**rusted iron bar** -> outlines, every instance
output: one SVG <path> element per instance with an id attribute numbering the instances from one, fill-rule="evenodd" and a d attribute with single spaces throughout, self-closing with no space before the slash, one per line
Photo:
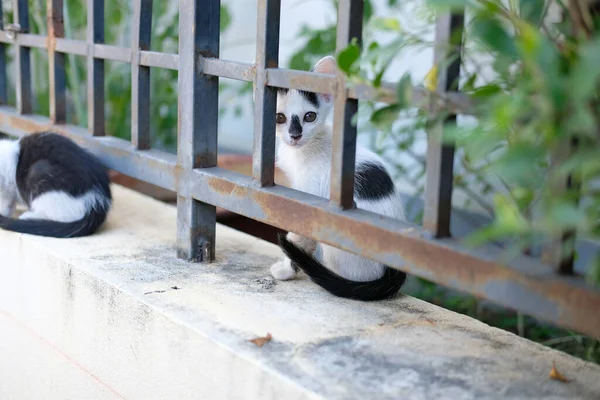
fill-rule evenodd
<path id="1" fill-rule="evenodd" d="M 498 262 L 503 256 L 497 248 L 487 247 L 471 252 L 452 239 L 432 239 L 426 230 L 408 223 L 383 217 L 363 210 L 333 210 L 328 204 L 327 200 L 283 187 L 255 188 L 247 177 L 218 168 L 194 171 L 194 197 L 273 226 L 311 238 L 378 261 L 434 282 L 483 297 L 510 308 L 596 336 L 600 333 L 600 320 L 597 316 L 597 310 L 600 305 L 600 291 L 586 285 L 582 278 L 561 278 L 554 275 L 548 267 L 531 258 L 522 257 L 505 265 Z"/>
<path id="2" fill-rule="evenodd" d="M 20 137 L 33 132 L 48 130 L 53 130 L 70 138 L 91 151 L 98 156 L 105 165 L 122 173 L 169 190 L 176 191 L 177 168 L 175 155 L 157 150 L 137 151 L 129 141 L 110 136 L 96 137 L 91 137 L 87 129 L 67 124 L 54 125 L 49 118 L 37 115 L 20 116 L 14 108 L 6 106 L 0 106 L 0 132 L 16 137 Z"/>
<path id="3" fill-rule="evenodd" d="M 280 186 L 260 188 L 254 185 L 252 178 L 219 168 L 184 170 L 177 166 L 173 155 L 154 150 L 138 151 L 127 141 L 112 137 L 94 138 L 87 136 L 84 129 L 68 125 L 52 125 L 48 118 L 39 116 L 21 116 L 11 107 L 0 106 L 0 131 L 16 136 L 43 129 L 52 129 L 73 139 L 99 156 L 108 167 L 125 174 L 170 190 L 175 190 L 179 181 L 187 182 L 190 197 L 208 204 L 216 205 L 253 219 L 324 242 L 378 261 L 432 281 L 486 298 L 500 304 L 592 336 L 600 336 L 600 318 L 596 318 L 600 305 L 600 291 L 590 287 L 579 277 L 560 277 L 539 260 L 528 257 L 521 257 L 504 264 L 497 262 L 503 257 L 498 248 L 486 247 L 476 250 L 468 250 L 452 239 L 433 239 L 424 228 L 357 209 L 344 211 L 332 209 L 327 200 Z"/>
<path id="4" fill-rule="evenodd" d="M 220 22 L 220 0 L 179 0 L 179 72 L 178 89 L 179 109 L 178 120 L 179 132 L 177 148 L 178 166 L 184 174 L 195 168 L 204 168 L 216 166 L 217 162 L 218 104 L 218 77 L 202 74 L 202 65 L 206 59 L 219 57 Z M 177 190 L 178 194 L 177 209 L 178 220 L 177 237 L 178 256 L 184 259 L 208 262 L 214 259 L 216 218 L 216 209 L 214 205 L 206 204 L 192 198 L 190 189 L 191 181 L 180 178 Z"/>
<path id="5" fill-rule="evenodd" d="M 32 112 L 32 98 L 31 75 L 31 63 L 30 48 L 23 46 L 17 44 L 16 55 L 16 92 L 17 110 L 22 114 L 28 114 Z M 14 19 L 14 23 L 18 31 L 12 31 L 16 38 L 23 32 L 29 32 L 29 25 L 28 0 L 13 0 Z"/>
<path id="6" fill-rule="evenodd" d="M 357 133 L 356 126 L 352 123 L 352 119 L 358 110 L 358 100 L 349 98 L 344 72 L 338 69 L 336 76 L 336 85 L 333 120 L 332 154 L 330 192 L 331 203 L 343 209 L 348 209 L 354 207 L 354 181 Z M 336 41 L 336 49 L 338 53 L 344 49 L 354 40 L 359 46 L 362 41 L 362 26 L 364 2 L 360 0 L 340 0 L 338 4 L 338 17 Z"/>
<path id="7" fill-rule="evenodd" d="M 88 128 L 89 132 L 94 136 L 103 136 L 105 133 L 105 111 L 104 107 L 105 99 L 104 76 L 104 60 L 96 57 L 96 44 L 104 42 L 104 0 L 87 0 L 87 72 Z"/>
<path id="8" fill-rule="evenodd" d="M 50 119 L 55 123 L 62 123 L 66 122 L 66 86 L 65 63 L 65 54 L 56 51 L 56 39 L 64 37 L 63 0 L 47 0 L 48 46 L 49 76 L 49 91 L 50 95 L 49 104 Z"/>
<path id="9" fill-rule="evenodd" d="M 284 88 L 291 88 L 321 93 L 334 93 L 337 86 L 336 78 L 331 76 L 282 68 L 267 68 L 266 85 Z M 416 87 L 413 90 L 413 106 L 420 108 L 427 108 L 433 105 L 436 111 L 447 110 L 456 114 L 474 115 L 474 107 L 468 96 L 463 93 L 451 91 L 444 93 L 438 93 L 433 99 L 424 88 Z M 253 81 L 257 70 L 253 64 L 219 59 L 206 59 L 202 67 L 202 73 L 215 76 L 249 82 Z M 375 89 L 367 85 L 358 85 L 348 88 L 348 98 L 370 101 L 375 100 L 387 103 L 396 102 L 396 90 L 393 84 L 383 82 L 381 88 Z M 173 70 L 178 70 L 178 54 L 172 54 L 141 50 L 138 63 L 143 66 L 162 68 Z M 99 59 L 129 63 L 131 59 L 131 49 L 112 45 L 96 44 L 91 47 L 95 58 Z M 10 39 L 6 32 L 0 31 L 0 44 L 17 44 L 21 46 L 47 49 L 47 38 L 41 35 L 25 34 L 20 34 L 14 39 Z M 57 38 L 55 51 L 63 53 L 83 56 L 87 56 L 89 47 L 86 42 L 63 38 Z"/>
<path id="10" fill-rule="evenodd" d="M 449 115 L 444 122 L 435 123 L 428 133 L 427 144 L 425 201 L 423 225 L 437 237 L 447 237 L 451 235 L 450 228 L 453 182 L 454 153 L 455 149 L 454 145 L 444 142 L 443 137 L 443 124 L 456 120 L 456 115 Z M 439 67 L 444 65 L 450 59 L 450 64 L 437 72 L 437 93 L 444 93 L 452 88 L 457 89 L 460 73 L 462 34 L 464 23 L 464 14 L 444 14 L 437 17 L 434 57 L 434 66 Z"/>
<path id="11" fill-rule="evenodd" d="M 150 50 L 151 42 L 152 8 L 153 4 L 153 0 L 135 0 L 133 10 L 133 27 L 132 31 L 131 64 L 132 93 L 131 100 L 131 139 L 135 148 L 142 150 L 146 150 L 150 148 L 150 99 L 151 95 L 150 90 L 150 67 L 140 65 L 141 50 Z"/>
<path id="12" fill-rule="evenodd" d="M 4 43 L 0 43 L 0 105 L 7 104 L 8 100 L 7 77 L 7 66 L 6 49 Z M 4 30 L 3 13 L 3 8 L 0 3 L 0 33 L 4 34 L 6 32 L 1 32 Z"/>
<path id="13" fill-rule="evenodd" d="M 542 260 L 553 268 L 558 275 L 574 275 L 574 256 L 576 233 L 574 230 L 569 230 L 556 235 L 549 243 L 546 243 L 542 250 Z M 558 148 L 552 155 L 550 163 L 550 169 L 555 170 L 561 166 L 576 149 L 579 142 L 575 139 L 567 139 L 568 141 Z M 575 183 L 572 176 L 568 176 L 549 183 L 554 193 L 558 196 L 575 191 L 579 194 L 579 188 Z M 579 196 L 572 200 L 578 202 Z"/>
<path id="14" fill-rule="evenodd" d="M 276 125 L 275 121 L 277 94 L 277 89 L 267 85 L 267 68 L 277 68 L 279 55 L 280 5 L 280 0 L 258 0 L 256 59 L 256 69 L 254 85 L 255 114 L 254 123 L 254 136 L 252 170 L 255 182 L 260 186 L 272 186 L 274 182 L 275 144 L 275 131 Z"/>

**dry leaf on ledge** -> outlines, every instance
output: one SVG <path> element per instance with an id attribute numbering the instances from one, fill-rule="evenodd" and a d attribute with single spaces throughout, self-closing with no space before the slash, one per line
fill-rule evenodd
<path id="1" fill-rule="evenodd" d="M 551 370 L 549 374 L 549 377 L 554 380 L 561 381 L 559 382 L 567 383 L 571 381 L 571 379 L 568 379 L 557 370 L 554 362 Z"/>
<path id="2" fill-rule="evenodd" d="M 268 334 L 264 337 L 259 337 L 251 340 L 249 341 L 253 343 L 258 347 L 263 347 L 264 344 L 272 340 L 272 336 L 270 333 L 266 333 Z"/>

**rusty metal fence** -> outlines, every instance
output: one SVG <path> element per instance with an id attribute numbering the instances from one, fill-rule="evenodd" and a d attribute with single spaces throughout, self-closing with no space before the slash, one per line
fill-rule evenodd
<path id="1" fill-rule="evenodd" d="M 47 0 L 48 36 L 29 34 L 28 0 L 14 0 L 14 24 L 0 27 L 0 131 L 18 137 L 34 131 L 52 129 L 71 138 L 93 151 L 110 168 L 144 181 L 177 192 L 177 255 L 184 259 L 208 262 L 214 258 L 216 210 L 218 206 L 253 219 L 339 247 L 447 286 L 466 291 L 520 311 L 595 336 L 600 336 L 600 292 L 590 287 L 569 268 L 555 268 L 536 259 L 523 257 L 508 264 L 498 263 L 500 252 L 493 249 L 468 250 L 449 236 L 454 148 L 435 141 L 435 134 L 428 141 L 424 228 L 353 208 L 356 129 L 351 122 L 360 99 L 374 99 L 375 93 L 367 87 L 347 88 L 343 75 L 333 76 L 278 68 L 281 0 L 257 0 L 258 11 L 256 60 L 253 65 L 219 59 L 220 0 L 179 0 L 179 54 L 167 54 L 150 51 L 152 0 L 133 0 L 132 42 L 130 49 L 104 44 L 104 0 L 87 0 L 87 41 L 64 39 L 63 0 Z M 276 87 L 335 94 L 333 148 L 330 200 L 274 185 Z M 252 178 L 219 168 L 217 164 L 218 77 L 253 82 L 255 98 Z M 177 156 L 150 149 L 150 68 L 178 69 L 179 112 Z M 130 63 L 132 71 L 132 121 L 131 142 L 105 135 L 104 90 L 104 59 Z M 460 111 L 469 105 L 460 94 L 447 92 L 460 72 L 460 35 L 450 34 L 463 29 L 462 15 L 440 15 L 436 27 L 436 61 L 445 58 L 449 47 L 456 50 L 455 61 L 439 74 L 437 94 Z M 87 57 L 88 91 L 88 130 L 66 124 L 65 54 Z M 32 114 L 30 48 L 46 49 L 49 56 L 50 118 Z M 344 49 L 353 38 L 361 39 L 363 6 L 362 0 L 339 0 L 336 49 Z M 16 108 L 7 106 L 7 68 L 5 52 L 7 45 L 16 46 Z M 420 104 L 426 94 L 416 89 L 415 96 Z"/>

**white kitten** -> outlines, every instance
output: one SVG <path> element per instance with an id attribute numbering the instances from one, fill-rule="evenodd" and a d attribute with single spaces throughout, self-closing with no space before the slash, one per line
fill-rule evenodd
<path id="1" fill-rule="evenodd" d="M 332 138 L 331 127 L 325 122 L 332 108 L 333 96 L 295 90 L 280 89 L 278 93 L 277 112 L 277 165 L 285 172 L 293 188 L 325 198 L 329 197 Z M 271 273 L 276 279 L 283 280 L 292 279 L 300 268 L 316 283 L 337 296 L 365 300 L 377 300 L 391 297 L 397 293 L 406 279 L 406 274 L 378 263 L 324 244 L 320 244 L 292 233 L 280 237 L 280 244 L 287 257 L 271 267 Z M 379 156 L 365 148 L 357 146 L 354 200 L 359 208 L 394 218 L 404 219 L 403 207 L 383 161 Z M 313 70 L 325 74 L 335 74 L 337 66 L 334 59 L 329 56 L 318 61 Z"/>

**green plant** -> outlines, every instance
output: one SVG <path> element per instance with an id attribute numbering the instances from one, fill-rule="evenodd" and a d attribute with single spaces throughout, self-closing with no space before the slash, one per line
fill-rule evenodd
<path id="1" fill-rule="evenodd" d="M 166 150 L 174 150 L 177 136 L 177 71 L 154 68 L 151 71 L 151 130 L 152 146 Z M 131 95 L 131 79 L 130 66 L 125 63 L 105 61 L 105 96 L 106 130 L 108 134 L 126 139 L 130 139 L 131 125 L 130 113 Z M 67 54 L 66 66 L 67 90 L 67 122 L 84 127 L 87 126 L 87 93 L 86 58 Z M 152 50 L 170 53 L 178 53 L 178 10 L 177 3 L 158 1 L 153 3 Z M 132 3 L 127 0 L 105 1 L 105 43 L 128 47 L 131 43 L 131 25 Z M 34 49 L 32 53 L 32 74 L 34 94 L 34 113 L 49 115 L 48 59 L 45 51 Z M 87 2 L 83 0 L 65 0 L 64 5 L 65 36 L 72 39 L 85 40 L 87 20 Z M 46 34 L 46 0 L 34 0 L 29 2 L 30 20 L 30 32 L 37 34 Z M 226 31 L 231 24 L 232 18 L 225 1 L 221 8 L 221 30 Z M 5 21 L 13 21 L 12 2 L 4 0 Z M 10 103 L 15 103 L 14 87 L 9 94 Z M 9 63 L 15 57 L 9 52 Z"/>
<path id="2" fill-rule="evenodd" d="M 399 153 L 409 157 L 411 162 L 395 162 L 397 172 L 410 180 L 422 191 L 425 162 L 423 156 L 415 152 L 415 144 L 426 129 L 444 120 L 451 113 L 450 106 L 435 111 L 418 111 L 414 107 L 412 86 L 420 80 L 408 74 L 401 77 L 390 75 L 390 67 L 402 50 L 413 50 L 433 46 L 431 30 L 436 13 L 467 8 L 469 17 L 463 42 L 461 90 L 473 98 L 475 121 L 446 124 L 440 139 L 457 144 L 454 186 L 494 218 L 494 223 L 470 236 L 467 243 L 477 245 L 492 241 L 508 243 L 508 254 L 522 254 L 534 245 L 549 245 L 565 232 L 574 232 L 578 237 L 598 241 L 600 237 L 600 197 L 598 189 L 600 160 L 597 156 L 600 137 L 600 21 L 596 12 L 591 12 L 579 1 L 557 2 L 562 22 L 547 21 L 548 3 L 542 0 L 511 0 L 507 3 L 494 0 L 431 0 L 417 13 L 421 18 L 408 26 L 394 16 L 406 15 L 407 2 L 388 1 L 394 11 L 381 18 L 376 12 L 366 25 L 362 48 L 353 43 L 337 55 L 339 65 L 347 75 L 351 85 L 366 84 L 383 93 L 384 77 L 395 85 L 395 101 L 391 104 L 371 103 L 365 105 L 367 121 L 357 119 L 362 131 L 376 132 L 373 144 L 383 153 L 392 144 L 392 163 Z M 600 360 L 599 341 L 541 323 L 512 311 L 494 308 L 491 312 L 472 296 L 454 293 L 430 282 L 421 281 L 413 295 L 476 318 L 594 362 Z M 424 83 L 433 98 L 438 72 L 453 60 L 449 57 L 432 68 Z M 588 272 L 589 283 L 600 284 L 600 256 Z M 568 241 L 561 256 L 569 257 L 574 251 L 572 235 Z"/>
<path id="3" fill-rule="evenodd" d="M 477 122 L 469 125 L 446 124 L 444 139 L 454 141 L 459 149 L 455 184 L 494 216 L 494 223 L 472 236 L 469 242 L 479 244 L 494 240 L 510 240 L 513 253 L 520 253 L 536 244 L 549 244 L 564 232 L 576 232 L 580 237 L 600 240 L 600 197 L 597 184 L 600 172 L 600 160 L 596 155 L 599 144 L 600 25 L 585 8 L 583 23 L 572 16 L 565 5 L 559 2 L 565 17 L 564 22 L 541 24 L 548 9 L 545 1 L 510 1 L 508 6 L 493 0 L 431 0 L 428 5 L 439 12 L 466 6 L 471 17 L 467 24 L 462 60 L 464 73 L 461 91 L 472 95 Z M 399 50 L 411 46 L 430 45 L 413 32 L 403 30 L 398 20 L 386 18 L 372 25 L 374 29 L 396 32 L 395 38 L 384 44 L 374 41 L 366 42 L 362 52 L 354 43 L 338 55 L 340 67 L 347 73 L 352 83 L 368 84 L 377 89 L 381 87 L 382 77 Z M 397 97 L 393 104 L 375 107 L 369 121 L 385 134 L 393 136 L 402 150 L 409 149 L 411 137 L 406 128 L 398 128 L 396 121 L 411 110 L 412 80 L 408 74 L 397 81 Z M 433 124 L 444 119 L 449 113 L 443 109 L 438 112 L 417 113 L 417 128 Z M 492 60 L 486 67 L 489 79 L 482 79 L 481 54 Z M 571 240 L 560 256 L 569 256 L 575 250 Z M 589 274 L 591 282 L 599 275 L 597 264 Z M 448 59 L 434 67 L 441 68 L 452 60 Z"/>

